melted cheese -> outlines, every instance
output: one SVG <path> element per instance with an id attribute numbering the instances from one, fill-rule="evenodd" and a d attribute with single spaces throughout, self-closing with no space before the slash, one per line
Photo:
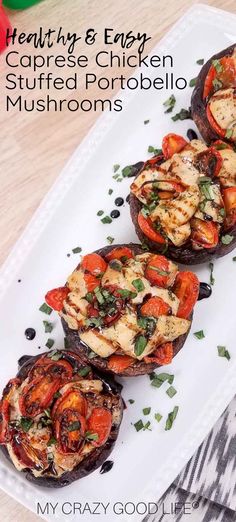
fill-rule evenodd
<path id="1" fill-rule="evenodd" d="M 221 89 L 215 92 L 212 96 L 209 102 L 209 107 L 212 115 L 218 125 L 224 130 L 228 130 L 232 131 L 232 135 L 230 135 L 230 139 L 234 141 L 236 140 L 236 98 L 233 88 L 229 88 L 225 89 Z"/>

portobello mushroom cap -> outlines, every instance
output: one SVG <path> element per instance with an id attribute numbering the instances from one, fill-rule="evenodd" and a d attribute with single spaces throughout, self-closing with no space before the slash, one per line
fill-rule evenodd
<path id="1" fill-rule="evenodd" d="M 215 258 L 220 258 L 231 252 L 236 246 L 236 225 L 226 232 L 221 229 L 219 236 L 219 240 L 222 235 L 229 234 L 234 238 L 229 244 L 223 244 L 220 240 L 216 247 L 212 248 L 203 248 L 200 250 L 193 250 L 191 242 L 189 239 L 183 246 L 178 247 L 169 242 L 168 247 L 166 247 L 148 238 L 141 229 L 138 223 L 138 215 L 143 206 L 137 197 L 130 191 L 129 200 L 131 218 L 137 235 L 142 244 L 146 246 L 148 250 L 152 252 L 165 255 L 170 259 L 178 263 L 188 265 L 193 265 L 207 262 Z M 136 177 L 140 174 L 140 170 L 139 172 Z M 166 161 L 164 158 L 163 162 Z"/>
<path id="2" fill-rule="evenodd" d="M 113 403 L 112 410 L 115 414 L 116 422 L 113 422 L 109 436 L 106 442 L 101 447 L 96 447 L 77 465 L 70 471 L 66 471 L 61 475 L 57 477 L 47 475 L 47 470 L 40 476 L 35 476 L 29 467 L 20 471 L 25 477 L 29 481 L 43 487 L 54 488 L 59 488 L 64 487 L 86 476 L 94 471 L 104 463 L 110 454 L 118 436 L 119 430 L 123 415 L 124 403 L 121 395 L 122 385 L 118 383 L 110 376 L 97 371 L 95 368 L 91 368 L 92 378 L 101 380 L 103 385 L 103 392 L 110 395 Z M 16 377 L 23 381 L 28 375 L 37 360 L 50 354 L 50 352 L 46 352 L 37 356 L 23 356 L 18 360 L 19 370 Z M 57 352 L 62 353 L 61 359 L 70 363 L 77 370 L 84 368 L 84 362 L 79 358 L 78 353 L 74 354 L 64 350 L 58 350 Z M 0 444 L 0 448 L 4 455 L 12 462 L 11 456 L 10 456 L 6 445 Z M 3 396 L 7 392 L 8 384 L 3 392 Z"/>
<path id="3" fill-rule="evenodd" d="M 65 334 L 65 345 L 67 350 L 75 351 L 86 364 L 90 364 L 102 371 L 112 374 L 114 373 L 108 369 L 108 360 L 97 355 L 97 356 L 90 357 L 91 349 L 84 343 L 80 340 L 80 338 L 78 331 L 70 329 L 66 321 L 62 317 L 62 324 Z M 143 361 L 136 361 L 136 362 L 116 375 L 128 377 L 133 377 L 152 373 L 158 367 L 163 366 L 153 362 L 147 363 Z M 134 255 L 143 254 L 144 252 L 141 244 L 128 243 L 130 244 L 120 244 L 109 246 L 96 250 L 96 253 L 103 257 L 104 257 L 115 248 L 120 247 L 128 247 L 133 251 Z M 185 342 L 189 332 L 178 337 L 173 343 L 174 357 L 181 349 Z M 192 322 L 193 313 L 192 312 L 188 318 Z M 79 268 L 79 264 L 77 268 Z"/>
<path id="4" fill-rule="evenodd" d="M 201 70 L 198 76 L 197 80 L 191 99 L 191 115 L 203 138 L 208 145 L 210 145 L 212 141 L 215 141 L 223 138 L 217 134 L 217 133 L 211 126 L 209 122 L 206 114 L 206 110 L 207 100 L 203 100 L 203 93 L 206 77 L 211 66 L 213 60 L 218 60 L 226 56 L 232 56 L 236 48 L 236 44 L 234 44 L 225 49 L 211 57 L 204 65 Z M 233 142 L 224 137 L 224 141 Z"/>

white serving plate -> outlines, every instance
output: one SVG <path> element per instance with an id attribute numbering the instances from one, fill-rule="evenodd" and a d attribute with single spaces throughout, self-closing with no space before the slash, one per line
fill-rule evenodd
<path id="1" fill-rule="evenodd" d="M 192 329 L 184 348 L 166 370 L 175 374 L 175 386 L 179 392 L 173 399 L 167 398 L 165 385 L 159 389 L 152 388 L 148 377 L 123 379 L 125 399 L 136 399 L 125 412 L 119 438 L 111 457 L 115 464 L 108 474 L 100 475 L 98 471 L 64 489 L 52 490 L 31 485 L 1 455 L 0 466 L 0 487 L 35 513 L 37 502 L 57 504 L 55 514 L 44 512 L 45 520 L 78 520 L 78 512 L 67 517 L 63 510 L 70 510 L 70 503 L 89 503 L 92 510 L 93 502 L 110 503 L 106 515 L 99 515 L 99 521 L 128 520 L 136 521 L 143 518 L 142 514 L 116 515 L 113 510 L 114 503 L 157 501 L 190 458 L 234 395 L 236 388 L 235 325 L 235 282 L 236 266 L 230 254 L 215 263 L 214 275 L 216 280 L 211 299 L 197 303 Z M 42 204 L 1 270 L 0 289 L 0 328 L 1 350 L 0 381 L 1 389 L 17 369 L 17 360 L 21 355 L 39 353 L 38 346 L 44 347 L 48 335 L 43 332 L 42 320 L 46 318 L 38 311 L 47 290 L 63 283 L 80 259 L 79 254 L 66 257 L 73 247 L 82 246 L 84 254 L 105 244 L 108 235 L 123 243 L 136 240 L 127 204 L 121 210 L 121 217 L 110 225 L 102 225 L 95 213 L 101 208 L 108 212 L 113 209 L 115 196 L 128 194 L 129 180 L 118 183 L 112 179 L 112 166 L 117 163 L 123 166 L 148 157 L 147 150 L 149 144 L 159 146 L 163 135 L 171 131 L 184 134 L 193 124 L 190 120 L 175 123 L 164 112 L 162 104 L 171 93 L 161 91 L 135 91 L 124 94 L 124 110 L 120 113 L 104 114 L 77 150 Z M 236 15 L 198 4 L 191 8 L 154 49 L 154 54 L 173 53 L 176 75 L 191 78 L 197 75 L 200 69 L 195 60 L 207 57 L 236 41 Z M 145 405 L 151 407 L 152 430 L 137 433 L 131 423 L 142 417 L 142 409 Z M 179 405 L 179 413 L 172 431 L 164 432 L 165 418 L 175 405 Z M 175 92 L 177 99 L 176 111 L 189 105 L 191 89 Z M 56 339 L 55 347 L 63 346 L 63 334 L 56 313 L 53 318 L 57 326 L 50 336 Z M 217 356 L 217 344 L 226 345 L 231 354 L 230 362 Z M 36 339 L 30 342 L 25 339 L 24 332 L 27 326 L 35 326 L 37 333 Z M 195 269 L 201 280 L 209 281 L 209 266 L 202 266 Z M 192 332 L 204 329 L 206 337 L 200 341 L 195 338 Z M 164 416 L 160 425 L 153 419 L 153 414 L 158 411 Z M 92 515 L 87 513 L 79 519 L 90 522 Z M 115 190 L 111 196 L 107 195 L 110 187 Z M 148 125 L 142 124 L 145 119 L 151 119 Z"/>

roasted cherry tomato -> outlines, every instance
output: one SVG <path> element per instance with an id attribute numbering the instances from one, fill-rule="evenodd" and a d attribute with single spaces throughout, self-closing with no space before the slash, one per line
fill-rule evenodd
<path id="1" fill-rule="evenodd" d="M 135 359 L 127 355 L 113 355 L 109 357 L 108 362 L 108 369 L 115 373 L 119 373 L 123 371 L 132 365 L 135 361 Z"/>
<path id="2" fill-rule="evenodd" d="M 59 446 L 59 450 L 64 453 L 77 453 L 81 450 L 83 446 L 85 441 L 86 425 L 86 420 L 81 414 L 74 410 L 68 409 L 64 409 L 60 416 L 56 417 L 55 426 L 55 433 L 57 441 Z"/>
<path id="3" fill-rule="evenodd" d="M 92 292 L 98 287 L 100 283 L 98 278 L 97 278 L 93 275 L 89 273 L 84 273 L 84 279 L 86 287 L 88 292 Z"/>
<path id="4" fill-rule="evenodd" d="M 98 436 L 95 440 L 91 441 L 94 446 L 98 447 L 104 445 L 107 440 L 109 436 L 111 430 L 112 424 L 112 414 L 108 409 L 100 407 L 96 407 L 98 408 L 94 408 L 88 420 L 88 431 Z"/>
<path id="5" fill-rule="evenodd" d="M 112 260 L 116 259 L 121 260 L 121 263 L 124 260 L 130 259 L 134 257 L 134 255 L 131 249 L 127 247 L 116 247 L 107 254 L 106 257 L 107 261 L 109 262 Z"/>
<path id="6" fill-rule="evenodd" d="M 206 113 L 208 121 L 213 130 L 217 133 L 216 134 L 223 138 L 225 138 L 226 134 L 226 130 L 221 128 L 214 118 L 211 112 L 210 106 L 209 102 L 206 109 Z"/>
<path id="7" fill-rule="evenodd" d="M 165 257 L 161 255 L 153 255 L 149 261 L 146 268 L 145 272 L 145 276 L 150 282 L 150 283 L 164 288 L 168 285 L 169 271 L 169 262 L 166 257 Z"/>
<path id="8" fill-rule="evenodd" d="M 159 365 L 166 365 L 171 363 L 173 358 L 174 351 L 173 348 L 173 344 L 170 342 L 167 343 L 162 345 L 156 349 L 153 353 L 148 356 L 144 357 L 144 361 L 147 363 L 155 363 Z"/>
<path id="9" fill-rule="evenodd" d="M 68 287 L 61 287 L 51 290 L 46 294 L 45 299 L 46 303 L 52 308 L 57 311 L 61 311 L 63 307 L 63 302 L 66 298 L 68 294 L 70 291 Z"/>
<path id="10" fill-rule="evenodd" d="M 222 193 L 226 212 L 226 216 L 224 224 L 226 229 L 233 227 L 236 223 L 236 187 L 228 187 L 230 188 L 223 189 Z"/>
<path id="11" fill-rule="evenodd" d="M 204 174 L 204 175 L 209 176 L 212 178 L 219 175 L 223 162 L 223 159 L 219 151 L 213 146 L 198 154 L 196 160 L 195 159 L 195 164 L 198 170 Z"/>
<path id="12" fill-rule="evenodd" d="M 50 375 L 41 376 L 37 377 L 27 384 L 23 389 L 19 398 L 19 404 L 20 410 L 22 415 L 26 417 L 34 417 L 43 411 L 48 408 L 53 400 L 55 394 L 61 385 L 62 381 L 60 377 L 54 377 Z"/>
<path id="13" fill-rule="evenodd" d="M 160 233 L 155 230 L 151 221 L 149 217 L 144 217 L 141 211 L 140 210 L 138 217 L 138 222 L 139 226 L 144 234 L 148 237 L 147 238 L 151 240 L 161 244 L 165 244 L 166 242 L 164 238 Z"/>
<path id="14" fill-rule="evenodd" d="M 46 374 L 55 377 L 61 377 L 62 379 L 66 379 L 72 377 L 73 371 L 72 367 L 69 362 L 63 359 L 57 361 L 53 361 L 48 357 L 42 357 L 37 360 L 33 367 L 31 369 L 29 373 L 29 379 L 31 380 L 35 378 Z"/>
<path id="15" fill-rule="evenodd" d="M 142 305 L 141 310 L 141 314 L 144 316 L 149 316 L 157 318 L 161 315 L 168 315 L 168 314 L 171 310 L 168 304 L 164 302 L 161 298 L 157 296 L 153 296 L 147 300 L 145 304 Z"/>
<path id="16" fill-rule="evenodd" d="M 8 426 L 10 418 L 10 405 L 9 401 L 5 398 L 3 398 L 0 405 L 0 444 L 3 444 L 7 442 L 8 428 Z"/>
<path id="17" fill-rule="evenodd" d="M 205 80 L 203 94 L 203 99 L 204 99 L 214 92 L 214 86 L 213 81 L 216 79 L 221 82 L 222 88 L 231 87 L 236 87 L 236 79 L 235 60 L 231 57 L 223 57 L 218 60 L 216 60 L 217 64 L 215 67 L 213 63 L 210 67 Z"/>
<path id="18" fill-rule="evenodd" d="M 178 317 L 187 319 L 190 315 L 198 298 L 200 285 L 199 281 L 197 277 L 194 273 L 186 271 L 178 273 L 176 277 L 174 286 L 173 291 L 179 300 L 179 305 L 177 315 Z"/>
<path id="19" fill-rule="evenodd" d="M 33 447 L 26 434 L 21 433 L 17 433 L 12 439 L 11 444 L 12 450 L 16 457 L 23 466 L 32 469 L 37 469 L 38 471 L 46 469 L 48 466 L 47 454 L 46 451 L 41 451 Z"/>
<path id="20" fill-rule="evenodd" d="M 85 417 L 87 413 L 88 405 L 87 407 L 87 402 L 85 398 L 79 390 L 75 388 L 70 388 L 63 393 L 62 397 L 58 398 L 53 407 L 52 414 L 52 418 L 59 416 L 65 409 L 69 409 L 75 411 L 76 411 Z"/>
<path id="21" fill-rule="evenodd" d="M 96 277 L 102 275 L 105 271 L 107 267 L 107 264 L 103 258 L 99 255 L 95 253 L 93 253 L 84 256 L 81 262 L 81 267 L 85 272 L 89 272 L 91 274 Z"/>
<path id="22" fill-rule="evenodd" d="M 206 248 L 208 249 L 216 247 L 219 241 L 219 231 L 217 223 L 210 221 L 204 221 L 200 219 L 196 218 L 192 218 L 190 223 L 192 231 L 191 235 L 191 239 L 194 244 L 200 247 Z"/>
<path id="23" fill-rule="evenodd" d="M 179 153 L 188 143 L 187 142 L 183 137 L 173 133 L 168 133 L 163 139 L 162 143 L 162 147 L 163 153 L 166 159 L 168 159 L 172 157 L 175 153 Z"/>

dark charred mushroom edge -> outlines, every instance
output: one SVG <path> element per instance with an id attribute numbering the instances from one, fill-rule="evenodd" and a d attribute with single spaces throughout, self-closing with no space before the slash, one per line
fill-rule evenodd
<path id="1" fill-rule="evenodd" d="M 146 161 L 131 185 L 130 200 L 130 211 L 137 235 L 142 243 L 151 251 L 164 254 L 174 261 L 189 265 L 203 263 L 215 257 L 225 256 L 236 247 L 236 154 L 231 145 L 218 139 L 209 149 L 200 139 L 188 142 L 183 138 L 174 134 L 169 134 L 163 140 L 163 154 Z M 189 223 L 190 227 L 185 238 L 185 223 Z M 159 208 L 163 208 L 162 215 Z M 168 230 L 169 225 L 173 228 Z"/>
<path id="2" fill-rule="evenodd" d="M 91 364 L 101 370 L 125 376 L 134 376 L 151 373 L 155 368 L 170 363 L 172 359 L 184 345 L 192 321 L 192 311 L 199 294 L 199 282 L 196 275 L 191 272 L 179 272 L 178 267 L 163 256 L 158 256 L 149 252 L 144 252 L 139 244 L 109 246 L 83 257 L 77 268 L 69 277 L 65 287 L 49 291 L 45 298 L 47 303 L 59 311 L 66 337 L 66 347 L 70 350 L 75 350 L 86 364 Z M 79 312 L 86 306 L 83 317 Z"/>
<path id="3" fill-rule="evenodd" d="M 23 472 L 27 480 L 45 487 L 63 487 L 89 474 L 102 465 L 111 452 L 118 435 L 123 412 L 123 403 L 120 393 L 122 387 L 109 376 L 105 376 L 84 363 L 77 354 L 64 351 L 52 351 L 33 357 L 23 356 L 18 363 L 20 368 L 16 378 L 10 380 L 3 392 L 1 403 L 0 418 L 0 448 L 19 471 Z"/>
<path id="4" fill-rule="evenodd" d="M 191 104 L 191 114 L 204 140 L 209 144 L 218 139 L 223 139 L 230 142 L 236 143 L 236 104 L 235 100 L 236 94 L 236 60 L 235 45 L 232 45 L 210 58 L 202 68 L 198 76 L 195 88 L 192 95 Z M 234 116 L 228 129 L 228 132 L 222 129 L 215 120 L 210 108 L 212 101 L 216 102 L 216 98 L 222 96 L 223 105 L 228 100 L 233 108 Z M 219 105 L 217 102 L 217 119 L 219 114 Z M 222 109 L 222 115 L 221 121 L 224 122 L 224 112 Z"/>

